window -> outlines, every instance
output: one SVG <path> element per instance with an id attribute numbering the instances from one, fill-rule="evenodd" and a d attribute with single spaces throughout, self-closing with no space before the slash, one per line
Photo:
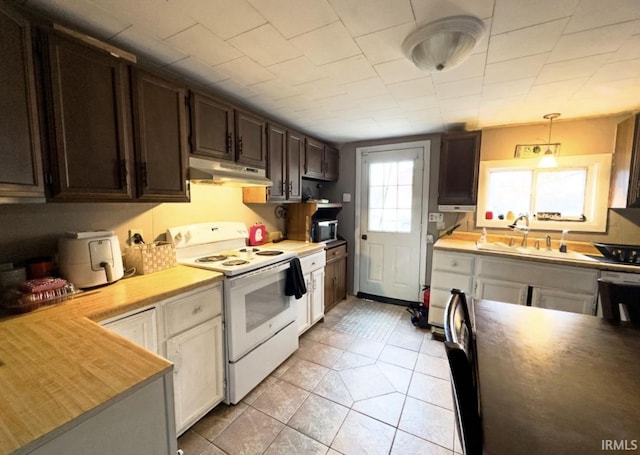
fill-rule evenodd
<path id="1" fill-rule="evenodd" d="M 606 225 L 611 159 L 611 154 L 597 155 L 558 157 L 558 166 L 554 168 L 539 168 L 539 160 L 520 160 L 482 161 L 480 167 L 478 204 L 475 223 L 480 227 L 505 227 L 513 219 L 508 219 L 510 214 L 516 217 L 521 214 L 529 215 L 531 228 L 542 230 L 562 230 L 601 232 L 606 231 Z"/>
<path id="2" fill-rule="evenodd" d="M 369 199 L 368 203 L 369 211 L 368 216 L 369 230 L 381 232 L 392 232 L 407 233 L 411 232 L 412 182 L 414 161 L 410 160 L 404 161 L 370 163 L 369 168 Z"/>

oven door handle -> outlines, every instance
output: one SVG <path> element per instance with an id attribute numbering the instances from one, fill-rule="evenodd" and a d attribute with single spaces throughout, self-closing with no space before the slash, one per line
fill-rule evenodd
<path id="1" fill-rule="evenodd" d="M 252 277 L 260 274 L 260 278 L 266 278 L 270 276 L 275 275 L 290 268 L 290 261 L 285 262 L 272 265 L 261 268 L 241 275 L 236 277 L 232 277 L 227 280 L 231 281 L 231 282 Z"/>

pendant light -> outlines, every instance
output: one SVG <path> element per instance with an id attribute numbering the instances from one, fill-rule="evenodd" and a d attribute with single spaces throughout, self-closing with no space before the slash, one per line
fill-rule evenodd
<path id="1" fill-rule="evenodd" d="M 406 37 L 402 45 L 402 49 L 407 58 L 413 62 L 418 69 L 431 72 L 448 70 L 462 63 L 469 56 L 484 33 L 484 22 L 480 19 L 473 16 L 460 15 L 443 18 L 426 24 L 418 28 Z"/>
<path id="2" fill-rule="evenodd" d="M 557 162 L 555 158 L 555 154 L 551 147 L 552 145 L 557 146 L 560 144 L 552 144 L 551 141 L 552 124 L 553 120 L 558 118 L 562 114 L 558 113 L 550 113 L 543 116 L 543 118 L 549 120 L 549 133 L 548 138 L 547 147 L 539 163 L 539 167 L 544 168 L 548 168 L 557 167 Z"/>

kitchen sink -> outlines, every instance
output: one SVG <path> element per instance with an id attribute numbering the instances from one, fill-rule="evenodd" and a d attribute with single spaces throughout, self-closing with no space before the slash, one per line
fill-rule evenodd
<path id="1" fill-rule="evenodd" d="M 530 247 L 523 247 L 518 245 L 510 246 L 508 244 L 501 242 L 490 242 L 484 243 L 480 242 L 476 242 L 476 246 L 478 250 L 501 252 L 537 257 L 560 259 L 566 259 L 593 262 L 597 262 L 596 259 L 580 253 L 570 251 L 563 253 L 556 250 L 537 249 Z"/>

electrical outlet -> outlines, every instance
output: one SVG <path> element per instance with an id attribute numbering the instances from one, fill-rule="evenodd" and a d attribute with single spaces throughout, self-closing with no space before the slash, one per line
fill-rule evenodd
<path id="1" fill-rule="evenodd" d="M 134 237 L 135 236 L 139 234 L 140 238 L 144 239 L 143 232 L 144 231 L 140 228 L 133 228 L 129 229 L 127 242 L 129 246 L 133 245 L 135 244 Z"/>
<path id="2" fill-rule="evenodd" d="M 444 222 L 443 221 L 439 221 L 438 223 L 437 221 L 437 228 L 438 230 L 442 230 L 445 229 L 446 226 Z"/>
<path id="3" fill-rule="evenodd" d="M 444 220 L 444 215 L 445 214 L 436 212 L 434 213 L 429 213 L 428 216 L 428 221 L 431 222 L 443 222 Z"/>

